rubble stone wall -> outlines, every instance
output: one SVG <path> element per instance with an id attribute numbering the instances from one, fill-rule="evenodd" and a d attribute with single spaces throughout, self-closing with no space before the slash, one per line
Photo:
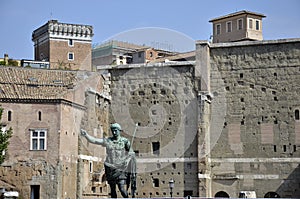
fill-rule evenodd
<path id="1" fill-rule="evenodd" d="M 299 113 L 300 105 L 299 101 L 300 91 L 299 87 L 300 83 L 300 40 L 278 40 L 272 41 L 233 44 L 210 45 L 211 87 L 211 91 L 215 97 L 211 106 L 212 110 L 212 118 L 217 117 L 224 123 L 215 124 L 220 126 L 221 132 L 211 131 L 212 137 L 219 133 L 218 143 L 211 145 L 211 163 L 212 191 L 213 195 L 220 191 L 226 191 L 230 197 L 238 197 L 239 191 L 247 191 L 252 190 L 256 191 L 257 197 L 263 197 L 269 192 L 274 192 L 283 197 L 300 197 L 299 181 L 300 177 L 299 166 L 300 149 L 299 134 Z M 215 107 L 222 107 L 226 114 L 220 116 L 220 111 Z"/>

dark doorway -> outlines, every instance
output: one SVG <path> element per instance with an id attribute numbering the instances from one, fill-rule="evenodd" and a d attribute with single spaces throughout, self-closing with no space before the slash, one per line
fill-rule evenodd
<path id="1" fill-rule="evenodd" d="M 279 194 L 278 194 L 275 192 L 269 192 L 265 194 L 264 198 L 280 198 Z"/>
<path id="2" fill-rule="evenodd" d="M 226 192 L 222 191 L 220 191 L 216 193 L 215 196 L 215 197 L 222 198 L 229 198 L 229 196 Z"/>
<path id="3" fill-rule="evenodd" d="M 40 185 L 31 185 L 31 194 L 30 199 L 40 199 Z"/>
<path id="4" fill-rule="evenodd" d="M 193 196 L 193 191 L 191 190 L 185 190 L 184 193 L 184 197 L 188 197 L 188 198 L 192 196 Z"/>

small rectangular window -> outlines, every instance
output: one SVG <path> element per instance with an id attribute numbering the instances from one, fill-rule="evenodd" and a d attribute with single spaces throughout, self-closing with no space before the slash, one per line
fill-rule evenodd
<path id="1" fill-rule="evenodd" d="M 160 143 L 158 142 L 152 142 L 152 150 L 154 155 L 159 155 L 160 153 Z"/>
<path id="2" fill-rule="evenodd" d="M 232 32 L 232 25 L 231 21 L 226 23 L 227 32 Z"/>
<path id="3" fill-rule="evenodd" d="M 89 172 L 92 173 L 93 173 L 93 162 L 91 161 L 89 161 Z"/>
<path id="4" fill-rule="evenodd" d="M 35 130 L 30 130 L 30 150 L 46 150 L 47 131 L 44 129 L 33 129 Z"/>
<path id="5" fill-rule="evenodd" d="M 192 163 L 188 162 L 187 165 L 187 169 L 192 169 Z"/>
<path id="6" fill-rule="evenodd" d="M 134 150 L 135 154 L 135 156 L 137 156 L 138 158 L 139 154 L 139 150 Z"/>
<path id="7" fill-rule="evenodd" d="M 242 30 L 243 28 L 243 19 L 238 19 L 238 27 L 237 25 L 238 29 L 238 30 Z"/>
<path id="8" fill-rule="evenodd" d="M 38 120 L 41 121 L 42 119 L 42 114 L 40 110 L 38 113 Z"/>
<path id="9" fill-rule="evenodd" d="M 260 30 L 260 21 L 258 20 L 256 20 L 256 30 Z"/>
<path id="10" fill-rule="evenodd" d="M 217 35 L 221 34 L 221 24 L 217 24 L 216 27 L 216 33 Z"/>
<path id="11" fill-rule="evenodd" d="M 73 40 L 74 39 L 69 39 L 69 43 L 68 41 L 69 46 L 73 46 L 74 45 Z"/>
<path id="12" fill-rule="evenodd" d="M 154 178 L 153 181 L 153 187 L 159 187 L 159 179 L 158 178 Z"/>
<path id="13" fill-rule="evenodd" d="M 286 152 L 287 150 L 287 146 L 285 145 L 283 145 L 283 152 Z"/>
<path id="14" fill-rule="evenodd" d="M 12 111 L 8 111 L 8 121 L 12 121 Z"/>
<path id="15" fill-rule="evenodd" d="M 142 52 L 138 52 L 138 57 L 141 58 L 142 56 Z"/>
<path id="16" fill-rule="evenodd" d="M 68 53 L 68 60 L 74 60 L 74 53 Z"/>
<path id="17" fill-rule="evenodd" d="M 159 187 L 159 179 L 157 178 L 153 178 L 153 187 Z"/>
<path id="18" fill-rule="evenodd" d="M 299 120 L 300 118 L 300 114 L 298 109 L 296 109 L 295 112 L 295 120 Z"/>
<path id="19" fill-rule="evenodd" d="M 249 29 L 253 29 L 253 20 L 251 19 L 249 19 Z"/>

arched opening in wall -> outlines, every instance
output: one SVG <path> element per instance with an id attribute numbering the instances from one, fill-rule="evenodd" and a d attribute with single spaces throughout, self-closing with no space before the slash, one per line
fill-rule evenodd
<path id="1" fill-rule="evenodd" d="M 280 198 L 279 194 L 278 194 L 275 192 L 269 192 L 265 194 L 264 198 Z"/>
<path id="2" fill-rule="evenodd" d="M 299 110 L 297 108 L 295 111 L 295 120 L 299 120 L 300 119 Z"/>
<path id="3" fill-rule="evenodd" d="M 215 197 L 220 198 L 229 198 L 229 195 L 227 193 L 223 191 L 220 191 L 216 193 L 215 196 Z"/>

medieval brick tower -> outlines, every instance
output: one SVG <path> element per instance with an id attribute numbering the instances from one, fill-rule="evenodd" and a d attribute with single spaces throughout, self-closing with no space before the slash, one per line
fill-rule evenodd
<path id="1" fill-rule="evenodd" d="M 34 56 L 35 60 L 44 61 L 50 61 L 50 69 L 57 69 L 80 70 L 91 70 L 91 45 L 93 34 L 93 27 L 88 25 L 84 25 L 61 23 L 56 20 L 50 20 L 44 25 L 33 31 L 32 36 L 32 40 L 34 43 Z"/>

